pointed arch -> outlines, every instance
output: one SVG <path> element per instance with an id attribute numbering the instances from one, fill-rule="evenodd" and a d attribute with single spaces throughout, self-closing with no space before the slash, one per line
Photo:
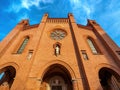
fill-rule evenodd
<path id="1" fill-rule="evenodd" d="M 75 79 L 76 77 L 73 69 L 66 63 L 62 61 L 58 60 L 54 60 L 50 62 L 43 66 L 45 67 L 41 70 L 40 75 L 38 75 L 38 79 L 39 77 L 43 78 L 46 72 L 48 71 L 49 67 L 55 64 L 57 64 L 61 65 L 66 68 L 66 71 L 67 69 L 70 74 L 72 79 Z M 41 74 L 42 71 L 42 76 Z"/>
<path id="2" fill-rule="evenodd" d="M 0 79 L 0 87 L 1 89 L 5 87 L 9 89 L 10 89 L 14 81 L 14 79 L 16 75 L 16 70 L 13 66 L 9 65 L 11 66 L 7 66 L 0 69 L 0 74 L 2 74 L 1 78 Z"/>
<path id="3" fill-rule="evenodd" d="M 120 88 L 120 72 L 119 68 L 116 67 L 116 66 L 105 63 L 102 63 L 100 64 L 95 67 L 97 71 L 98 75 L 98 78 L 102 88 L 104 89 L 102 90 L 119 90 Z"/>
<path id="4" fill-rule="evenodd" d="M 110 68 L 104 67 L 102 67 L 99 71 L 99 75 L 100 83 L 103 89 L 104 90 L 120 90 L 120 78 L 119 74 Z"/>
<path id="5" fill-rule="evenodd" d="M 61 61 L 57 60 L 56 61 L 48 63 L 49 64 L 45 65 L 45 69 L 41 71 L 43 71 L 42 77 L 41 75 L 42 80 L 41 85 L 42 89 L 45 89 L 47 85 L 47 88 L 62 88 L 62 90 L 73 90 L 72 81 L 75 77 L 73 70 L 69 67 L 70 66 L 65 63 Z M 51 82 L 52 80 L 52 84 Z M 58 87 L 59 86 L 61 87 Z"/>

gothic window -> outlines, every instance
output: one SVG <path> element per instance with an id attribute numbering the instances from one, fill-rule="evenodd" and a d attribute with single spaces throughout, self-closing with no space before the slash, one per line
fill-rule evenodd
<path id="1" fill-rule="evenodd" d="M 96 48 L 95 44 L 91 38 L 88 38 L 87 41 L 90 48 L 93 54 L 98 54 L 97 48 Z"/>
<path id="2" fill-rule="evenodd" d="M 29 37 L 27 36 L 22 43 L 20 47 L 17 52 L 19 54 L 21 54 L 23 51 L 29 40 Z"/>

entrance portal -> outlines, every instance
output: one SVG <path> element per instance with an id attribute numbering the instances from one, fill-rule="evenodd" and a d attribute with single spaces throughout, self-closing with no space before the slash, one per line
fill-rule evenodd
<path id="1" fill-rule="evenodd" d="M 120 90 L 120 77 L 116 72 L 111 69 L 107 68 L 102 68 L 99 72 L 99 76 L 101 85 L 103 89 L 104 90 Z"/>
<path id="2" fill-rule="evenodd" d="M 11 87 L 14 81 L 14 79 L 16 75 L 16 71 L 14 67 L 12 66 L 8 66 L 6 67 L 5 67 L 1 69 L 0 70 L 0 90 L 9 90 Z"/>
<path id="3" fill-rule="evenodd" d="M 63 77 L 57 76 L 53 76 L 55 77 L 51 78 L 49 84 L 51 88 L 51 90 L 66 90 L 66 88 L 67 88 L 63 79 L 61 78 Z"/>
<path id="4" fill-rule="evenodd" d="M 71 79 L 70 73 L 68 71 L 64 66 L 57 64 L 50 66 L 46 73 L 45 74 L 43 78 L 42 87 L 41 85 L 42 89 L 43 90 L 73 90 Z"/>
<path id="5" fill-rule="evenodd" d="M 62 90 L 62 86 L 52 86 L 52 90 Z"/>

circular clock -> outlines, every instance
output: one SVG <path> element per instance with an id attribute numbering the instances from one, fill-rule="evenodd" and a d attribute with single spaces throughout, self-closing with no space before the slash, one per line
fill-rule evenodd
<path id="1" fill-rule="evenodd" d="M 55 29 L 57 30 L 52 31 L 50 35 L 51 38 L 55 40 L 60 40 L 64 38 L 67 34 L 65 31 L 59 29 Z"/>

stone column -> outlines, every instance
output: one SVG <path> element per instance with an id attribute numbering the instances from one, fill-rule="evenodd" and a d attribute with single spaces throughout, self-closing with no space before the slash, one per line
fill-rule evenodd
<path id="1" fill-rule="evenodd" d="M 36 80 L 36 86 L 35 90 L 43 90 L 42 87 L 41 82 L 42 84 L 42 79 L 38 78 Z"/>
<path id="2" fill-rule="evenodd" d="M 77 80 L 74 79 L 72 80 L 73 90 L 78 90 L 77 84 Z"/>

